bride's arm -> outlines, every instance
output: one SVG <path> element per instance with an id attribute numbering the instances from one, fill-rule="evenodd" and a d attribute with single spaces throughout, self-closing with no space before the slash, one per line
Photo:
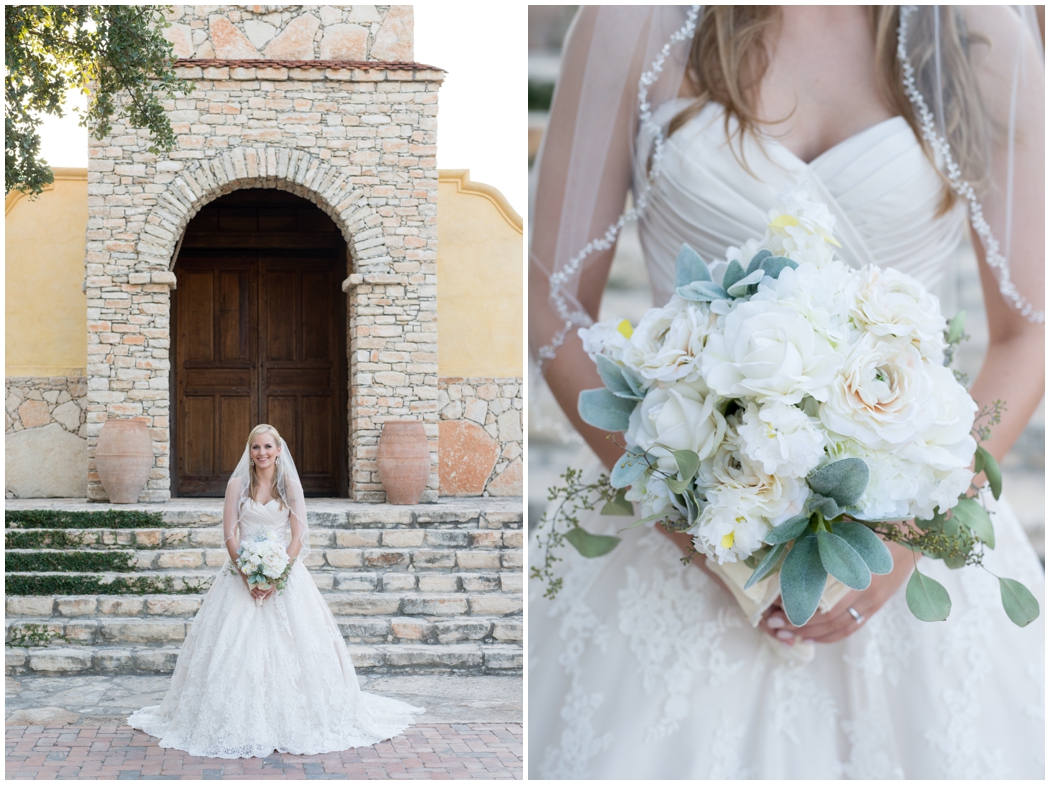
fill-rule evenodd
<path id="1" fill-rule="evenodd" d="M 306 517 L 304 493 L 300 482 L 293 482 L 288 490 L 290 513 L 289 517 L 291 532 L 291 537 L 287 552 L 290 559 L 295 559 L 300 555 L 307 533 L 305 525 Z"/>

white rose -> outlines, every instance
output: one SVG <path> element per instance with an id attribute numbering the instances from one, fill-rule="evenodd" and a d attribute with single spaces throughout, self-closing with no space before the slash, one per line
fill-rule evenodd
<path id="1" fill-rule="evenodd" d="M 279 548 L 275 548 L 268 551 L 261 559 L 264 572 L 268 577 L 278 577 L 283 571 L 287 565 L 288 560 L 286 552 Z"/>
<path id="2" fill-rule="evenodd" d="M 596 323 L 590 326 L 578 330 L 585 351 L 594 362 L 598 354 L 602 354 L 617 362 L 621 362 L 622 354 L 632 333 L 632 328 L 627 320 L 613 319 Z"/>
<path id="3" fill-rule="evenodd" d="M 692 303 L 675 295 L 666 306 L 649 310 L 636 327 L 622 354 L 622 363 L 636 372 L 644 379 L 668 384 L 680 381 L 696 382 L 700 379 L 700 358 L 706 338 L 715 329 L 716 317 L 705 303 Z"/>
<path id="4" fill-rule="evenodd" d="M 934 417 L 932 402 L 933 386 L 928 367 L 915 347 L 910 343 L 891 338 L 879 338 L 869 333 L 863 335 L 852 348 L 843 367 L 830 387 L 830 394 L 820 407 L 820 419 L 829 430 L 857 441 L 870 449 L 888 450 L 911 441 L 932 424 Z"/>
<path id="5" fill-rule="evenodd" d="M 650 452 L 656 458 L 661 471 L 677 472 L 677 465 L 669 450 L 690 450 L 698 454 L 701 460 L 713 454 L 723 440 L 727 424 L 719 408 L 720 400 L 715 394 L 705 394 L 692 385 L 681 383 L 665 388 L 654 388 L 649 391 L 640 405 L 631 413 L 626 438 L 629 444 Z"/>
<path id="6" fill-rule="evenodd" d="M 829 340 L 836 349 L 841 349 L 850 343 L 854 329 L 850 320 L 850 315 L 855 299 L 854 291 L 857 286 L 856 274 L 840 260 L 833 260 L 819 268 L 812 264 L 802 264 L 796 269 L 783 269 L 777 279 L 764 279 L 752 300 L 775 300 L 781 304 L 791 306 L 810 322 L 819 333 Z"/>
<path id="7" fill-rule="evenodd" d="M 741 452 L 767 474 L 797 477 L 804 477 L 824 459 L 825 436 L 818 424 L 797 407 L 773 401 L 761 407 L 749 401 L 738 430 Z"/>
<path id="8" fill-rule="evenodd" d="M 941 313 L 939 301 L 914 278 L 891 268 L 883 269 L 870 265 L 858 273 L 858 286 L 855 293 L 851 316 L 859 327 L 877 336 L 891 336 L 912 342 L 927 360 L 937 363 L 943 363 L 945 321 Z"/>
<path id="9" fill-rule="evenodd" d="M 724 332 L 712 334 L 708 339 L 702 359 L 702 372 L 709 387 L 724 397 L 752 397 L 760 402 L 777 401 L 787 404 L 799 403 L 806 394 L 820 401 L 827 400 L 828 388 L 843 360 L 826 338 L 818 334 L 811 323 L 793 308 L 770 301 L 753 300 L 736 304 L 724 319 Z"/>

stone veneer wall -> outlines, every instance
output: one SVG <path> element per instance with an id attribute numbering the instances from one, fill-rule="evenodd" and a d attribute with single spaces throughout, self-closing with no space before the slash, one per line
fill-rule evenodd
<path id="1" fill-rule="evenodd" d="M 87 441 L 86 408 L 87 379 L 83 377 L 6 377 L 5 382 L 6 391 L 5 448 L 6 457 L 5 494 L 6 498 L 51 497 L 83 497 L 86 486 L 84 467 Z"/>
<path id="2" fill-rule="evenodd" d="M 177 247 L 187 223 L 203 205 L 224 194 L 243 187 L 281 188 L 313 201 L 337 223 L 348 245 L 354 271 L 342 285 L 348 296 L 349 375 L 350 493 L 358 501 L 383 501 L 374 456 L 383 420 L 421 417 L 430 439 L 435 468 L 423 501 L 435 501 L 438 491 L 437 455 L 438 413 L 436 290 L 437 203 L 436 136 L 437 92 L 444 73 L 424 66 L 318 62 L 178 61 L 178 75 L 196 84 L 196 91 L 166 104 L 178 144 L 169 154 L 152 155 L 146 134 L 115 122 L 110 136 L 89 143 L 86 285 L 88 317 L 87 373 L 88 499 L 106 499 L 93 459 L 98 435 L 107 417 L 149 417 L 156 461 L 141 501 L 163 501 L 170 498 L 169 427 L 170 288 L 176 285 Z"/>
<path id="3" fill-rule="evenodd" d="M 413 58 L 413 14 L 411 6 L 195 6 L 175 6 L 165 15 L 172 24 L 163 34 L 172 44 L 177 58 L 218 59 L 337 60 L 352 61 L 376 60 L 410 62 Z"/>
<path id="4" fill-rule="evenodd" d="M 521 378 L 449 378 L 438 379 L 439 443 L 440 494 L 444 496 L 520 496 L 522 492 L 523 470 L 522 464 L 523 444 L 522 414 L 523 410 L 523 387 Z"/>

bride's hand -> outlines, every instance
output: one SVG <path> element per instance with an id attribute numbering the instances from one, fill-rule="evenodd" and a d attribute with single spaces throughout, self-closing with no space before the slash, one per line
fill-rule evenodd
<path id="1" fill-rule="evenodd" d="M 865 591 L 851 591 L 827 613 L 817 613 L 803 626 L 795 627 L 787 619 L 781 606 L 777 603 L 768 610 L 759 626 L 765 632 L 775 638 L 790 643 L 797 638 L 822 643 L 832 643 L 844 639 L 858 630 L 875 614 L 909 577 L 914 567 L 914 554 L 908 549 L 894 543 L 886 543 L 893 557 L 894 565 L 892 572 L 885 575 L 873 575 L 871 585 Z M 851 607 L 863 618 L 859 623 L 848 611 Z"/>

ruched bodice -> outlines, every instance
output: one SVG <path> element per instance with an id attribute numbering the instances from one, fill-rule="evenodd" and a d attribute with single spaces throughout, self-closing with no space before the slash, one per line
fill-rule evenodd
<path id="1" fill-rule="evenodd" d="M 288 507 L 281 508 L 280 504 L 275 498 L 265 504 L 261 504 L 253 499 L 249 499 L 242 507 L 239 519 L 239 542 L 258 539 L 271 534 L 283 545 L 287 547 L 290 541 L 290 512 Z"/>
<path id="2" fill-rule="evenodd" d="M 944 192 L 943 184 L 904 117 L 892 117 L 842 141 L 807 164 L 770 136 L 760 141 L 750 134 L 734 138 L 732 149 L 727 138 L 722 106 L 711 103 L 666 141 L 659 175 L 650 191 L 649 206 L 638 227 L 657 306 L 666 302 L 673 291 L 674 261 L 683 242 L 689 244 L 709 261 L 723 259 L 727 248 L 764 235 L 768 212 L 781 193 L 794 186 L 804 186 L 814 200 L 825 202 L 836 217 L 836 236 L 843 245 L 838 255 L 855 266 L 871 263 L 904 271 L 935 291 L 960 240 L 965 219 L 965 207 L 959 202 L 945 214 L 937 215 Z M 682 99 L 664 104 L 654 112 L 654 122 L 664 126 L 690 101 Z M 647 150 L 652 142 L 643 131 L 638 140 L 640 150 Z M 644 171 L 636 171 L 635 183 L 644 182 Z M 642 166 L 648 155 L 637 156 Z"/>

